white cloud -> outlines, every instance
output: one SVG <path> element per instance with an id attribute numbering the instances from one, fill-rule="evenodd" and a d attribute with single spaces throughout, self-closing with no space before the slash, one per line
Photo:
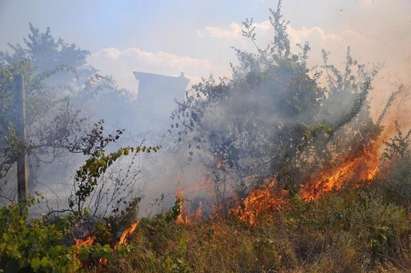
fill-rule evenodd
<path id="1" fill-rule="evenodd" d="M 210 38 L 221 39 L 230 41 L 234 42 L 238 42 L 242 37 L 242 25 L 234 22 L 227 26 L 207 26 L 200 30 L 197 30 L 198 37 L 203 38 Z M 257 33 L 262 34 L 269 32 L 271 29 L 271 23 L 267 20 L 265 21 L 255 23 Z"/>
<path id="2" fill-rule="evenodd" d="M 288 29 L 288 33 L 292 44 L 307 42 L 324 45 L 337 43 L 341 45 L 345 38 L 340 34 L 327 32 L 318 26 L 310 27 L 305 27 L 305 26 L 297 28 L 289 25 Z M 241 25 L 237 23 L 232 23 L 228 26 L 207 26 L 203 29 L 196 32 L 200 38 L 207 38 L 227 40 L 232 43 L 233 46 L 238 46 L 242 44 L 243 38 L 241 34 Z M 257 39 L 261 44 L 265 44 L 272 39 L 273 29 L 269 21 L 265 20 L 260 22 L 255 22 L 255 27 L 257 35 Z M 352 31 L 346 31 L 344 34 L 359 36 L 359 35 Z"/>
<path id="3" fill-rule="evenodd" d="M 241 37 L 241 27 L 239 24 L 235 23 L 231 23 L 226 29 L 225 27 L 207 26 L 203 29 L 205 30 L 198 30 L 197 33 L 200 38 L 209 37 L 221 39 L 226 39 L 230 40 L 237 39 Z"/>
<path id="4" fill-rule="evenodd" d="M 288 31 L 289 37 L 292 45 L 301 44 L 308 42 L 311 44 L 314 49 L 319 52 L 312 54 L 316 62 L 321 55 L 320 50 L 324 48 L 335 53 L 335 49 L 337 50 L 336 54 L 339 54 L 341 49 L 347 46 L 345 41 L 354 37 L 356 40 L 360 39 L 360 35 L 352 31 L 348 31 L 339 34 L 327 32 L 319 26 L 309 27 L 298 27 L 289 26 Z M 242 26 L 236 23 L 232 23 L 228 26 L 208 26 L 201 30 L 196 31 L 200 38 L 205 39 L 207 38 L 216 40 L 220 40 L 233 46 L 245 49 L 252 49 L 251 44 L 242 37 L 241 32 Z M 263 47 L 273 39 L 273 29 L 271 23 L 267 20 L 259 22 L 255 22 L 255 26 L 257 37 L 257 43 Z"/>
<path id="5" fill-rule="evenodd" d="M 409 80 L 404 74 L 405 60 L 411 56 L 411 49 L 409 45 L 411 42 L 411 28 L 405 24 L 394 23 L 386 24 L 387 22 L 379 18 L 369 18 L 368 28 L 364 28 L 364 24 L 359 22 L 338 30 L 326 31 L 323 27 L 317 26 L 313 26 L 309 27 L 305 26 L 297 27 L 289 24 L 288 33 L 292 45 L 309 42 L 312 48 L 311 55 L 311 63 L 317 63 L 321 61 L 321 50 L 324 49 L 331 52 L 331 61 L 335 63 L 342 63 L 347 47 L 351 46 L 354 57 L 359 58 L 359 61 L 365 63 L 384 64 L 387 70 L 396 73 L 404 82 Z M 241 36 L 241 25 L 236 23 L 232 23 L 227 26 L 209 26 L 197 31 L 200 38 L 218 40 L 236 47 L 247 49 L 251 49 L 250 44 Z M 256 22 L 257 43 L 262 47 L 272 40 L 273 30 L 269 20 Z M 372 1 L 364 1 L 371 4 L 375 2 Z M 377 27 L 380 25 L 384 27 Z"/>
<path id="6" fill-rule="evenodd" d="M 138 71 L 163 74 L 168 75 L 177 75 L 183 71 L 190 79 L 195 80 L 213 73 L 216 69 L 211 62 L 205 59 L 200 59 L 187 56 L 182 56 L 162 51 L 156 52 L 152 52 L 139 48 L 128 48 L 123 50 L 115 48 L 104 48 L 91 54 L 87 61 L 105 74 L 112 75 L 121 87 L 125 88 L 132 91 L 136 91 L 137 87 L 137 82 L 133 75 L 133 71 Z"/>

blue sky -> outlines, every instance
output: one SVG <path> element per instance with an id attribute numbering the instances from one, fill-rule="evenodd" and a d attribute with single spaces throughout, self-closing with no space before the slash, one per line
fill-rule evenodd
<path id="1" fill-rule="evenodd" d="M 211 74 L 224 75 L 228 73 L 228 63 L 234 59 L 230 46 L 246 47 L 248 46 L 240 37 L 239 24 L 244 18 L 253 17 L 258 24 L 259 42 L 262 45 L 270 39 L 271 33 L 267 23 L 268 8 L 274 6 L 276 1 L 270 0 L 84 0 L 0 0 L 0 49 L 5 49 L 8 42 L 19 42 L 27 34 L 29 21 L 39 28 L 51 27 L 52 33 L 91 51 L 90 63 L 105 72 L 113 75 L 120 85 L 131 89 L 136 85 L 131 73 L 135 70 L 168 74 L 178 74 L 181 70 L 194 79 Z M 355 55 L 365 62 L 377 62 L 386 64 L 391 74 L 400 74 L 408 68 L 411 61 L 411 0 L 284 0 L 284 15 L 291 21 L 290 32 L 292 42 L 310 41 L 313 46 L 313 62 L 318 61 L 320 49 L 325 48 L 333 52 L 337 62 L 342 57 L 346 46 L 351 45 Z"/>
<path id="2" fill-rule="evenodd" d="M 0 44 L 3 48 L 8 41 L 18 41 L 26 34 L 28 21 L 40 27 L 50 26 L 53 32 L 92 50 L 108 47 L 121 47 L 140 46 L 155 50 L 162 50 L 166 47 L 173 49 L 173 43 L 169 36 L 176 32 L 189 37 L 195 34 L 195 30 L 208 25 L 222 25 L 234 22 L 240 22 L 247 17 L 253 17 L 256 21 L 266 19 L 268 8 L 273 6 L 276 1 L 252 0 L 155 0 L 86 0 L 57 0 L 0 0 L 0 33 L 2 38 Z M 334 15 L 338 15 L 338 9 L 350 7 L 349 2 L 355 3 L 355 0 L 335 1 L 331 5 L 325 1 L 314 1 L 309 5 L 305 4 L 307 0 L 293 0 L 284 2 L 286 15 L 297 25 L 327 25 L 336 22 Z M 180 47 L 174 46 L 174 50 L 178 53 Z"/>
<path id="3" fill-rule="evenodd" d="M 3 47 L 8 40 L 17 41 L 27 32 L 27 26 L 29 21 L 37 26 L 42 27 L 50 26 L 53 32 L 92 50 L 108 47 L 117 47 L 121 48 L 133 46 L 145 47 L 155 50 L 164 50 L 163 40 L 170 42 L 169 35 L 176 32 L 185 33 L 188 37 L 193 34 L 195 29 L 211 24 L 225 24 L 235 21 L 241 21 L 244 17 L 252 15 L 257 18 L 264 17 L 266 10 L 265 5 L 257 2 L 249 5 L 246 0 L 228 1 L 165 0 L 161 1 L 157 0 L 150 1 L 144 0 L 122 0 L 118 1 L 106 0 L 72 0 L 68 1 L 36 0 L 32 1 L 22 0 L 0 0 L 0 25 L 1 43 Z M 168 42 L 164 47 L 173 47 Z"/>

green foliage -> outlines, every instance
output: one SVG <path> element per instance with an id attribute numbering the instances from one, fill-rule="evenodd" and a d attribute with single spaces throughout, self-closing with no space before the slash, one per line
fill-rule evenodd
<path id="1" fill-rule="evenodd" d="M 0 208 L 0 268 L 5 272 L 40 272 L 38 273 L 55 272 L 68 273 L 77 271 L 79 265 L 75 255 L 74 248 L 69 244 L 64 243 L 69 237 L 68 220 L 61 219 L 59 223 L 50 223 L 42 219 L 31 219 L 27 218 L 29 206 L 23 205 L 12 205 Z"/>
<path id="2" fill-rule="evenodd" d="M 270 214 L 261 215 L 260 224 L 252 227 L 230 216 L 213 218 L 196 224 L 180 225 L 174 223 L 180 208 L 178 201 L 169 212 L 149 218 L 141 219 L 137 231 L 128 245 L 114 249 L 115 230 L 103 221 L 97 223 L 95 229 L 96 243 L 90 246 L 75 248 L 69 240 L 73 218 L 58 218 L 53 221 L 42 219 L 27 219 L 27 207 L 11 206 L 0 209 L 0 268 L 7 272 L 92 272 L 145 272 L 192 273 L 277 272 L 370 272 L 387 268 L 401 272 L 401 265 L 411 261 L 410 252 L 411 221 L 408 216 L 406 209 L 395 204 L 373 186 L 361 189 L 348 189 L 338 193 L 334 193 L 319 200 L 307 203 L 295 196 L 283 211 Z"/>
<path id="3" fill-rule="evenodd" d="M 146 153 L 155 152 L 159 149 L 156 147 L 146 147 L 130 147 L 122 148 L 112 153 L 107 154 L 103 151 L 99 150 L 93 153 L 90 158 L 86 160 L 85 164 L 76 172 L 75 180 L 76 184 L 76 190 L 69 204 L 71 209 L 75 208 L 78 213 L 81 213 L 83 206 L 82 206 L 87 199 L 95 189 L 98 183 L 98 178 L 116 161 L 121 157 L 129 155 L 131 153 L 148 152 Z"/>
<path id="4" fill-rule="evenodd" d="M 107 244 L 103 245 L 97 243 L 90 246 L 84 246 L 79 249 L 78 254 L 79 259 L 82 264 L 83 271 L 85 269 L 89 269 L 91 268 L 100 266 L 103 260 L 109 262 L 112 256 L 113 252 L 113 250 L 111 246 Z"/>
<path id="5" fill-rule="evenodd" d="M 86 213 L 85 208 L 86 202 L 97 187 L 99 179 L 107 170 L 111 166 L 122 157 L 131 154 L 158 152 L 159 146 L 153 147 L 140 146 L 136 147 L 124 147 L 110 153 L 106 152 L 106 149 L 108 145 L 115 142 L 119 139 L 123 132 L 122 130 L 116 130 L 116 134 L 104 135 L 104 121 L 99 121 L 94 126 L 90 133 L 73 143 L 69 149 L 73 152 L 78 152 L 88 156 L 89 157 L 76 173 L 74 184 L 74 192 L 69 199 L 69 206 L 71 210 L 75 211 L 78 216 L 81 217 Z"/>
<path id="6" fill-rule="evenodd" d="M 48 28 L 43 32 L 29 24 L 30 31 L 23 44 L 9 44 L 9 50 L 0 52 L 0 179 L 4 178 L 16 161 L 16 154 L 22 151 L 28 155 L 32 172 L 34 176 L 43 163 L 53 161 L 54 157 L 64 154 L 85 125 L 84 122 L 85 118 L 80 116 L 78 109 L 81 108 L 79 101 L 84 102 L 86 97 L 90 97 L 91 91 L 99 89 L 116 89 L 112 80 L 97 74 L 95 69 L 85 64 L 89 52 L 78 48 L 73 44 L 66 43 L 63 39 L 54 37 Z M 27 135 L 25 140 L 17 140 L 14 134 L 16 111 L 15 103 L 16 85 L 16 76 L 22 76 L 24 80 L 26 107 L 26 117 L 25 124 Z M 16 147 L 16 143 L 22 144 Z"/>

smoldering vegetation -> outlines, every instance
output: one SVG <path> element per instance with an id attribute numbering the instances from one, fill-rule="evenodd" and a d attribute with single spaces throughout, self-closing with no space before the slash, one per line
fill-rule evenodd
<path id="1" fill-rule="evenodd" d="M 165 124 L 152 131 L 151 117 L 141 111 L 143 102 L 126 90 L 120 89 L 109 75 L 103 75 L 87 63 L 88 52 L 53 36 L 49 29 L 42 31 L 30 25 L 29 36 L 21 43 L 0 54 L 0 229 L 3 235 L 0 245 L 0 270 L 7 272 L 181 272 L 406 272 L 411 264 L 410 225 L 411 196 L 409 143 L 411 130 L 405 126 L 409 122 L 395 115 L 395 108 L 406 101 L 410 88 L 402 85 L 393 89 L 391 95 L 373 117 L 370 112 L 370 95 L 379 69 L 358 63 L 348 47 L 343 66 L 329 64 L 329 53 L 323 50 L 323 62 L 313 67 L 307 65 L 311 49 L 309 44 L 291 45 L 287 32 L 288 22 L 282 17 L 280 0 L 269 16 L 273 32 L 273 41 L 263 48 L 257 47 L 255 25 L 251 19 L 244 21 L 242 34 L 255 48 L 250 52 L 234 48 L 237 58 L 230 78 L 209 77 L 192 86 L 184 99 L 175 101 L 175 109 Z M 22 182 L 15 176 L 22 158 L 27 158 L 29 173 L 29 196 L 22 198 L 17 185 Z M 25 95 L 25 113 L 18 112 L 16 94 L 23 89 L 16 84 L 22 76 Z M 18 121 L 25 114 L 23 137 L 18 128 Z"/>

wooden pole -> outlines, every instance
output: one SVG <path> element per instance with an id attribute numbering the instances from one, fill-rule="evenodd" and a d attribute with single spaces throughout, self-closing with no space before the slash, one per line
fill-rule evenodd
<path id="1" fill-rule="evenodd" d="M 26 113 L 25 112 L 25 96 L 24 79 L 22 75 L 16 75 L 16 80 L 16 135 L 21 146 L 18 151 L 17 166 L 17 183 L 18 203 L 25 202 L 28 196 L 28 165 L 25 144 L 26 137 L 25 122 Z"/>

